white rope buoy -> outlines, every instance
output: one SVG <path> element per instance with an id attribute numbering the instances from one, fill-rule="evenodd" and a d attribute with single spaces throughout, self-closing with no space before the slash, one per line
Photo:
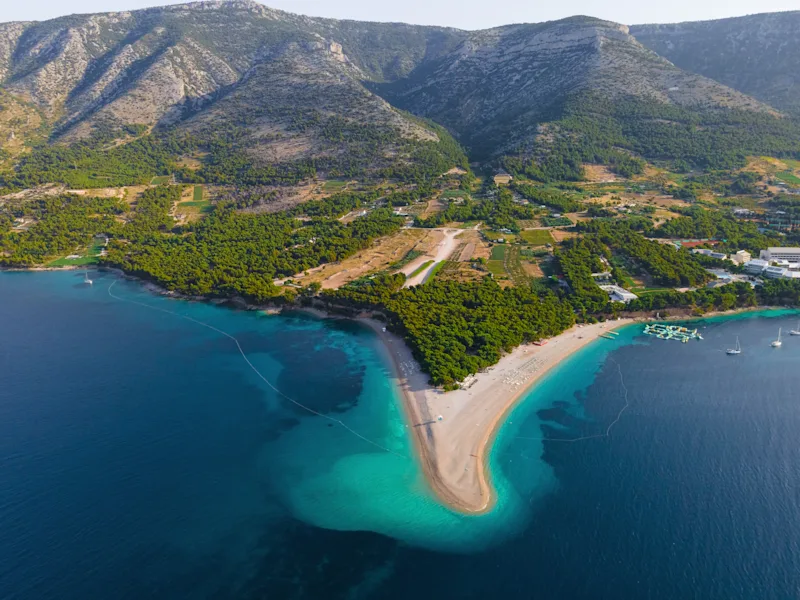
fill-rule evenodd
<path id="1" fill-rule="evenodd" d="M 293 404 L 310 413 L 328 420 L 342 427 L 356 437 L 386 452 L 402 458 L 406 457 L 383 446 L 357 432 L 341 421 L 319 412 L 299 402 L 282 392 L 276 387 L 254 366 L 245 353 L 236 337 L 218 328 L 206 323 L 185 315 L 141 302 L 122 298 L 112 293 L 112 289 L 117 282 L 116 279 L 108 288 L 109 296 L 119 301 L 134 304 L 165 313 L 170 314 L 205 327 L 222 335 L 233 341 L 243 359 L 256 375 L 277 394 Z"/>
<path id="2" fill-rule="evenodd" d="M 617 364 L 620 377 L 621 384 L 624 391 L 624 397 L 625 403 L 615 419 L 611 422 L 604 433 L 574 438 L 563 439 L 559 438 L 536 437 L 516 436 L 517 439 L 523 439 L 537 441 L 559 442 L 566 443 L 571 443 L 593 439 L 600 439 L 609 437 L 612 430 L 619 422 L 624 412 L 629 408 L 630 404 L 628 398 L 628 390 L 625 384 L 620 365 L 612 358 L 608 359 Z"/>

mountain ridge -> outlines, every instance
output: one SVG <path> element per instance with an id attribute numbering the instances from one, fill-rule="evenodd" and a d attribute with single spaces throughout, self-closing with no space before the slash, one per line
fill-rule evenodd
<path id="1" fill-rule="evenodd" d="M 644 24 L 632 27 L 633 35 L 643 43 L 682 68 L 710 77 L 796 115 L 800 115 L 800 77 L 796 73 L 796 65 L 800 63 L 800 11 L 784 11 L 704 21 L 653 25 Z"/>
<path id="2" fill-rule="evenodd" d="M 447 130 L 466 146 L 474 160 L 490 161 L 511 153 L 539 157 L 581 136 L 579 161 L 622 159 L 625 152 L 656 158 L 651 145 L 641 144 L 642 122 L 630 127 L 619 115 L 607 114 L 609 103 L 624 104 L 648 121 L 680 123 L 681 127 L 703 127 L 722 118 L 730 129 L 748 114 L 758 121 L 783 118 L 772 106 L 691 70 L 684 70 L 639 41 L 628 26 L 581 15 L 538 24 L 514 24 L 478 31 L 389 23 L 376 23 L 308 17 L 273 9 L 252 0 L 216 0 L 130 11 L 67 16 L 47 21 L 0 24 L 0 92 L 5 106 L 0 112 L 0 159 L 7 169 L 31 148 L 45 143 L 124 142 L 154 132 L 170 131 L 192 136 L 204 149 L 229 145 L 222 162 L 251 162 L 258 168 L 300 163 L 303 174 L 319 169 L 334 176 L 396 177 L 399 169 L 419 172 L 434 151 L 437 168 L 466 161 L 453 153 Z M 574 129 L 575 122 L 591 120 L 600 105 L 606 131 L 599 136 Z M 417 117 L 445 126 L 444 130 Z M 658 134 L 682 137 L 670 131 Z"/>

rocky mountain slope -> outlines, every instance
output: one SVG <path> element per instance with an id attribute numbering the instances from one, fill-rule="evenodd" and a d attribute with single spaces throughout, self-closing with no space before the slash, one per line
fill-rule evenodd
<path id="1" fill-rule="evenodd" d="M 559 117 L 567 100 L 588 93 L 607 99 L 630 98 L 696 109 L 720 107 L 769 112 L 769 107 L 709 79 L 683 71 L 637 42 L 623 25 L 586 17 L 576 17 L 555 22 L 532 25 L 516 25 L 471 33 L 452 51 L 423 65 L 402 81 L 377 87 L 393 102 L 417 114 L 423 114 L 453 129 L 470 148 L 490 156 L 509 150 L 535 136 L 540 123 Z"/>
<path id="2" fill-rule="evenodd" d="M 425 177 L 466 159 L 444 129 L 411 115 L 421 116 L 445 126 L 477 159 L 488 160 L 509 154 L 541 155 L 544 149 L 579 143 L 581 152 L 569 160 L 626 161 L 620 151 L 648 156 L 679 154 L 673 143 L 704 130 L 711 123 L 722 123 L 734 133 L 745 113 L 750 140 L 782 118 L 772 107 L 711 79 L 683 70 L 633 38 L 626 26 L 586 17 L 468 32 L 445 28 L 318 19 L 272 10 L 252 0 L 198 2 L 129 12 L 70 16 L 39 23 L 0 23 L 0 166 L 7 169 L 37 143 L 74 144 L 85 139 L 108 148 L 154 133 L 180 140 L 181 153 L 188 148 L 207 162 L 206 179 L 263 183 L 275 173 L 291 170 L 293 181 L 317 169 L 334 176 Z M 37 157 L 28 173 L 66 161 L 93 164 L 84 155 Z M 721 143 L 700 134 L 689 154 L 713 151 Z M 653 138 L 652 127 L 669 128 L 656 134 L 670 143 L 640 144 L 643 135 Z M 155 149 L 154 163 L 175 149 L 171 143 Z"/>
<path id="3" fill-rule="evenodd" d="M 406 74 L 426 57 L 434 55 L 458 34 L 444 29 L 394 25 L 342 23 L 304 17 L 271 9 L 250 0 L 236 0 L 229 2 L 203 2 L 122 13 L 71 16 L 40 23 L 12 23 L 0 25 L 0 75 L 5 93 L 25 103 L 29 120 L 39 110 L 51 126 L 53 140 L 72 142 L 101 132 L 118 138 L 132 127 L 137 131 L 179 124 L 182 129 L 210 133 L 244 125 L 259 143 L 256 154 L 274 161 L 329 154 L 342 150 L 320 131 L 332 115 L 351 124 L 365 123 L 382 129 L 379 154 L 397 154 L 404 140 L 437 141 L 438 135 L 418 121 L 403 115 L 360 85 L 363 80 L 381 80 Z M 1 140 L 17 133 L 10 127 L 0 133 Z"/>
<path id="4" fill-rule="evenodd" d="M 237 0 L 202 2 L 121 13 L 70 16 L 41 23 L 11 23 L 0 25 L 0 73 L 5 89 L 35 103 L 68 130 L 85 121 L 97 121 L 105 117 L 113 121 L 153 124 L 177 119 L 184 112 L 198 108 L 248 78 L 257 67 L 285 56 L 289 52 L 305 54 L 308 64 L 298 69 L 328 69 L 331 73 L 359 80 L 403 76 L 439 44 L 447 45 L 448 31 L 434 28 L 370 24 L 358 29 L 349 24 L 297 16 L 268 8 L 250 0 Z M 341 41 L 349 44 L 347 53 L 343 52 Z"/>
<path id="5" fill-rule="evenodd" d="M 683 69 L 706 76 L 781 109 L 800 115 L 800 11 L 756 15 L 718 20 L 662 25 L 641 25 L 631 27 L 631 34 L 643 44 Z"/>

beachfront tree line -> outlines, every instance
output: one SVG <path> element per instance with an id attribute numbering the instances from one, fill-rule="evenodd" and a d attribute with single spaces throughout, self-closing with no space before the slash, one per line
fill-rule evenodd
<path id="1" fill-rule="evenodd" d="M 0 265 L 8 267 L 31 267 L 75 251 L 84 250 L 94 235 L 103 233 L 111 238 L 105 263 L 184 294 L 225 296 L 238 294 L 250 300 L 261 302 L 281 296 L 283 290 L 272 283 L 273 278 L 289 276 L 324 263 L 341 260 L 370 245 L 373 239 L 395 232 L 405 222 L 386 208 L 373 210 L 347 224 L 340 222 L 338 217 L 374 198 L 374 195 L 339 194 L 323 200 L 306 203 L 290 211 L 271 214 L 241 214 L 225 202 L 201 222 L 178 227 L 168 212 L 181 197 L 182 186 L 164 186 L 147 189 L 138 199 L 132 212 L 120 200 L 66 195 L 28 202 L 15 209 L 0 209 Z M 33 224 L 25 231 L 12 231 L 13 220 L 23 218 Z"/>
<path id="2" fill-rule="evenodd" d="M 369 246 L 374 239 L 397 231 L 405 221 L 385 208 L 378 208 L 346 224 L 337 219 L 363 202 L 364 198 L 346 193 L 301 205 L 290 211 L 267 214 L 243 214 L 224 204 L 199 222 L 171 230 L 164 225 L 171 220 L 167 212 L 174 198 L 149 201 L 153 192 L 149 190 L 138 203 L 129 223 L 111 244 L 105 262 L 179 293 L 221 297 L 237 295 L 254 302 L 265 302 L 282 296 L 283 289 L 273 284 L 273 279 L 290 276 L 325 263 L 339 261 Z M 165 187 L 163 194 L 176 193 Z M 298 215 L 306 217 L 304 221 L 297 220 Z"/>
<path id="3" fill-rule="evenodd" d="M 432 280 L 426 284 L 409 288 L 401 288 L 405 278 L 400 274 L 376 278 L 369 283 L 326 292 L 321 297 L 331 305 L 378 310 L 387 317 L 392 330 L 404 337 L 425 372 L 429 373 L 434 384 L 450 388 L 467 376 L 496 363 L 502 355 L 520 344 L 554 336 L 569 328 L 575 321 L 574 313 L 569 305 L 550 293 L 540 295 L 527 288 L 502 288 L 489 278 L 477 283 Z"/>
<path id="4" fill-rule="evenodd" d="M 94 235 L 117 231 L 120 225 L 116 217 L 124 212 L 126 207 L 118 199 L 104 198 L 91 198 L 63 195 L 31 201 L 19 207 L 0 207 L 0 266 L 22 268 L 40 265 L 55 257 L 62 256 L 86 247 Z M 12 227 L 17 219 L 28 229 L 13 231 Z"/>
<path id="5" fill-rule="evenodd" d="M 64 195 L 27 203 L 20 208 L 0 210 L 0 264 L 7 266 L 31 266 L 86 246 L 94 234 L 105 233 L 112 238 L 104 262 L 180 293 L 221 297 L 241 296 L 252 302 L 292 301 L 298 292 L 273 285 L 273 279 L 345 258 L 370 245 L 375 238 L 397 231 L 404 221 L 386 208 L 377 208 L 345 225 L 337 217 L 375 200 L 375 194 L 340 194 L 274 214 L 242 214 L 231 204 L 223 203 L 200 222 L 177 228 L 168 212 L 182 194 L 181 186 L 162 186 L 146 190 L 131 210 L 118 200 Z M 758 305 L 800 305 L 800 281 L 771 280 L 755 290 L 743 283 L 682 293 L 671 290 L 646 293 L 626 306 L 609 302 L 607 295 L 595 285 L 590 275 L 611 265 L 614 276 L 622 280 L 638 267 L 663 284 L 701 286 L 709 276 L 693 255 L 647 239 L 637 230 L 640 220 L 618 222 L 600 221 L 586 224 L 583 237 L 565 243 L 555 256 L 568 287 L 524 286 L 503 289 L 489 278 L 476 282 L 431 281 L 405 290 L 403 273 L 384 273 L 320 295 L 323 301 L 342 308 L 379 310 L 388 320 L 390 326 L 407 340 L 415 355 L 434 383 L 451 387 L 466 376 L 495 363 L 501 355 L 519 344 L 559 334 L 578 319 L 592 320 L 625 311 L 663 310 L 675 307 L 693 308 L 701 312 Z M 23 217 L 35 223 L 26 231 L 11 231 L 13 219 Z M 300 290 L 304 296 L 320 294 L 319 286 Z"/>

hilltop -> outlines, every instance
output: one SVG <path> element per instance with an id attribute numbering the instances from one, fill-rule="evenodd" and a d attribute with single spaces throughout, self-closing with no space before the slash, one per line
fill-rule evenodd
<path id="1" fill-rule="evenodd" d="M 202 2 L 129 12 L 70 16 L 39 23 L 8 23 L 0 26 L 0 69 L 5 111 L 14 117 L 0 120 L 0 137 L 11 154 L 20 154 L 19 139 L 26 136 L 34 143 L 73 143 L 81 141 L 130 141 L 152 132 L 170 132 L 175 139 L 194 138 L 169 152 L 191 154 L 199 143 L 206 151 L 226 145 L 226 159 L 250 163 L 257 167 L 294 165 L 297 180 L 316 167 L 343 173 L 404 164 L 448 134 L 396 109 L 361 85 L 363 81 L 399 77 L 413 69 L 426 56 L 435 56 L 439 47 L 446 48 L 454 33 L 443 29 L 393 25 L 344 23 L 298 16 L 271 9 L 249 0 Z M 238 173 L 216 173 L 235 181 Z M 268 177 L 254 177 L 258 184 Z"/>
<path id="2" fill-rule="evenodd" d="M 575 17 L 555 22 L 529 25 L 515 25 L 471 33 L 455 48 L 441 57 L 428 61 L 405 78 L 393 84 L 380 86 L 391 100 L 414 113 L 426 115 L 454 130 L 465 144 L 483 156 L 497 155 L 525 144 L 531 145 L 542 136 L 541 123 L 558 120 L 570 112 L 570 105 L 588 98 L 605 101 L 625 101 L 652 106 L 680 107 L 693 112 L 715 109 L 735 109 L 765 114 L 773 112 L 768 106 L 709 79 L 683 71 L 645 47 L 630 35 L 627 26 L 587 17 Z"/>
<path id="3" fill-rule="evenodd" d="M 788 154 L 796 147 L 796 128 L 777 107 L 675 64 L 645 46 L 623 25 L 586 17 L 468 32 L 454 29 L 312 18 L 271 9 L 251 0 L 201 2 L 127 12 L 69 16 L 41 22 L 0 24 L 0 156 L 7 186 L 18 188 L 54 181 L 91 188 L 88 170 L 115 184 L 131 184 L 178 171 L 182 180 L 232 184 L 294 184 L 315 176 L 419 182 L 468 163 L 452 134 L 473 161 L 502 162 L 515 173 L 527 172 L 543 180 L 581 178 L 581 162 L 606 163 L 624 175 L 641 171 L 645 160 L 683 160 L 700 168 L 733 164 L 744 153 Z M 653 46 L 653 36 L 636 27 L 633 32 Z M 97 150 L 113 149 L 113 154 L 100 157 Z"/>
<path id="4" fill-rule="evenodd" d="M 796 70 L 800 60 L 800 10 L 707 21 L 660 25 L 639 25 L 631 28 L 631 33 L 643 44 L 683 69 L 709 77 L 782 110 L 800 115 L 800 76 Z"/>

